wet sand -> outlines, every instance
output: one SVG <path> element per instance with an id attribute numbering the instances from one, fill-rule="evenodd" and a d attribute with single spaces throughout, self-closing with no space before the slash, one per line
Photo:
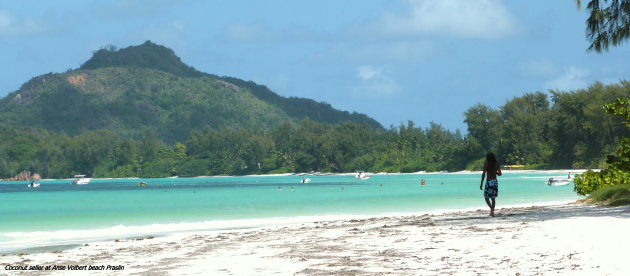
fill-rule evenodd
<path id="1" fill-rule="evenodd" d="M 107 274 L 120 275 L 380 275 L 478 275 L 623 275 L 630 271 L 626 251 L 630 244 L 626 238 L 630 223 L 630 206 L 613 208 L 581 204 L 564 204 L 560 205 L 511 208 L 498 208 L 496 217 L 489 217 L 487 210 L 453 212 L 437 215 L 397 216 L 325 221 L 304 224 L 218 232 L 183 233 L 160 237 L 147 237 L 87 244 L 71 250 L 22 255 L 13 254 L 0 257 L 0 274 L 17 275 L 31 275 L 34 271 L 21 271 L 16 269 L 41 265 L 38 275 L 101 275 L 103 271 L 87 270 L 103 268 Z M 55 266 L 66 270 L 45 270 L 46 266 Z M 84 270 L 67 271 L 71 268 Z"/>

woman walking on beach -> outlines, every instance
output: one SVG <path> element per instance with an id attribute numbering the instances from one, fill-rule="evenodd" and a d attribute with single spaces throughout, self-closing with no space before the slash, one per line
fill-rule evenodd
<path id="1" fill-rule="evenodd" d="M 499 163 L 496 161 L 496 157 L 492 152 L 488 152 L 486 156 L 486 161 L 485 161 L 481 178 L 480 189 L 481 190 L 483 185 L 484 179 L 487 172 L 487 178 L 484 193 L 484 197 L 487 204 L 490 208 L 490 216 L 494 217 L 495 216 L 494 212 L 496 203 L 496 198 L 498 195 L 498 185 L 497 176 L 501 176 L 502 174 Z"/>

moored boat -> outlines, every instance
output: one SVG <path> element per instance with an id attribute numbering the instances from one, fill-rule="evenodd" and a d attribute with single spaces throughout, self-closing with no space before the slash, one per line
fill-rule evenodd
<path id="1" fill-rule="evenodd" d="M 364 171 L 357 171 L 357 175 L 355 177 L 362 180 L 365 180 L 370 178 L 370 176 L 367 176 Z"/>
<path id="2" fill-rule="evenodd" d="M 71 184 L 78 185 L 82 185 L 89 184 L 91 180 L 91 178 L 86 178 L 85 175 L 75 175 L 73 181 L 72 179 Z"/>
<path id="3" fill-rule="evenodd" d="M 27 187 L 31 188 L 40 187 L 40 183 L 33 181 L 31 181 L 28 185 L 27 183 Z"/>
<path id="4" fill-rule="evenodd" d="M 568 179 L 563 179 L 557 180 L 559 179 L 550 178 L 546 183 L 547 185 L 552 186 L 562 186 L 567 185 L 572 181 Z"/>

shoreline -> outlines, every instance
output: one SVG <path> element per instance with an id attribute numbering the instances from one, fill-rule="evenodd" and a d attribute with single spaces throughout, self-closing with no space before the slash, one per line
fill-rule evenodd
<path id="1" fill-rule="evenodd" d="M 163 223 L 153 223 L 145 225 L 117 225 L 110 227 L 100 228 L 64 229 L 45 231 L 6 232 L 10 235 L 42 237 L 44 241 L 30 241 L 36 244 L 24 247 L 3 248 L 0 254 L 39 253 L 61 249 L 65 250 L 75 248 L 87 243 L 104 242 L 125 239 L 132 239 L 140 237 L 161 237 L 202 232 L 207 233 L 219 233 L 228 231 L 251 230 L 259 230 L 271 227 L 289 227 L 300 224 L 311 223 L 318 221 L 323 222 L 386 217 L 406 217 L 418 214 L 437 216 L 460 212 L 469 212 L 478 210 L 481 205 L 474 207 L 446 208 L 416 211 L 386 212 L 355 214 L 348 213 L 312 215 L 285 216 L 219 220 L 215 220 Z M 511 204 L 503 205 L 502 208 L 526 208 L 534 206 L 542 207 L 577 203 L 573 200 L 565 200 L 563 201 L 549 201 L 529 203 Z M 74 237 L 70 239 L 61 240 L 57 238 L 53 241 L 45 240 L 49 237 Z"/>
<path id="2" fill-rule="evenodd" d="M 89 178 L 93 180 L 114 180 L 127 179 L 131 180 L 146 179 L 156 179 L 179 178 L 213 178 L 236 177 L 262 177 L 285 176 L 355 176 L 357 172 L 337 173 L 328 173 L 315 172 L 311 173 L 292 173 L 270 174 L 235 175 L 187 176 L 166 177 L 160 178 L 149 178 L 131 177 L 111 178 L 107 177 L 101 178 Z M 394 172 L 396 173 L 380 172 L 364 172 L 364 174 L 372 176 L 377 175 L 422 175 L 445 174 L 481 174 L 483 171 L 473 171 L 463 170 L 461 171 L 452 171 L 454 172 L 442 171 L 431 172 L 421 171 L 408 173 Z M 570 173 L 574 175 L 583 173 L 589 169 L 564 169 L 542 170 L 526 170 L 518 169 L 510 170 L 506 169 L 502 171 L 504 174 L 521 173 L 559 173 L 566 174 Z M 75 178 L 64 178 L 60 179 L 41 179 L 37 181 L 54 181 L 71 180 Z M 0 183 L 5 182 L 28 182 L 31 180 L 10 180 L 0 179 Z M 598 172 L 601 169 L 590 169 Z"/>
<path id="3" fill-rule="evenodd" d="M 630 246 L 630 242 L 623 238 L 630 225 L 630 206 L 613 208 L 579 203 L 557 205 L 497 208 L 497 217 L 488 217 L 486 209 L 452 211 L 440 214 L 424 214 L 368 217 L 352 216 L 342 219 L 307 222 L 287 225 L 275 225 L 252 229 L 176 233 L 160 237 L 146 236 L 120 240 L 88 243 L 73 249 L 34 254 L 18 255 L 13 254 L 0 257 L 0 271 L 7 273 L 28 274 L 28 271 L 7 271 L 5 266 L 66 265 L 115 265 L 124 267 L 124 273 L 191 274 L 203 273 L 218 274 L 290 274 L 313 275 L 352 274 L 379 274 L 390 273 L 406 275 L 428 274 L 515 273 L 532 274 L 543 273 L 616 275 L 630 270 L 630 266 L 616 249 Z M 65 271 L 41 271 L 45 273 L 62 275 Z"/>

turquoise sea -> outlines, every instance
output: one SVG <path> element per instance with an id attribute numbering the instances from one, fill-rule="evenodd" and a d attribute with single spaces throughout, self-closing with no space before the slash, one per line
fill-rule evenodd
<path id="1" fill-rule="evenodd" d="M 93 241 L 190 231 L 205 231 L 248 228 L 268 225 L 310 221 L 354 215 L 421 214 L 453 209 L 487 209 L 479 188 L 480 173 L 430 173 L 426 174 L 370 174 L 370 179 L 362 180 L 352 175 L 300 175 L 134 179 L 93 179 L 88 185 L 71 185 L 69 180 L 40 180 L 41 187 L 27 188 L 27 181 L 0 182 L 0 252 L 11 252 L 42 247 L 78 244 Z M 544 184 L 550 177 L 567 179 L 567 172 L 505 172 L 499 179 L 498 207 L 573 201 L 580 198 L 573 190 L 573 183 L 565 186 L 548 186 Z M 140 181 L 148 183 L 147 187 L 138 187 Z M 420 186 L 421 179 L 426 179 L 427 186 Z M 301 183 L 303 178 L 309 178 L 311 183 Z"/>

